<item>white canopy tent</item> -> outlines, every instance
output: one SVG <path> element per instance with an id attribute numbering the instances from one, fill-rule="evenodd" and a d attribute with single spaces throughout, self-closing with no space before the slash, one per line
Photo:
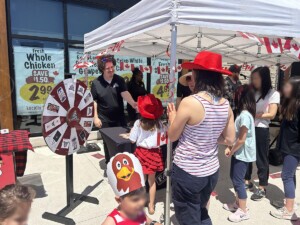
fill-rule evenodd
<path id="1" fill-rule="evenodd" d="M 233 0 L 143 0 L 106 24 L 84 35 L 84 42 L 85 52 L 102 51 L 110 45 L 125 39 L 125 41 L 118 55 L 128 55 L 158 57 L 166 57 L 167 46 L 171 43 L 171 63 L 170 80 L 174 80 L 176 58 L 185 59 L 193 59 L 198 51 L 207 50 L 218 52 L 223 55 L 223 61 L 230 63 L 244 63 L 262 65 L 288 64 L 299 59 L 289 52 L 284 52 L 280 54 L 267 54 L 265 47 L 252 40 L 242 38 L 237 31 L 245 32 L 256 34 L 260 37 L 293 37 L 296 41 L 300 41 L 300 20 L 300 0 L 251 0 L 245 1 Z M 165 210 L 165 224 L 169 225 L 170 221 L 169 211 L 170 197 L 170 180 L 168 175 L 167 184 L 167 190 Z M 169 174 L 171 159 L 171 144 L 168 144 L 167 171 Z"/>
<path id="2" fill-rule="evenodd" d="M 256 0 L 244 1 L 232 0 L 228 1 L 214 0 L 207 1 L 203 0 L 144 0 L 97 29 L 89 33 L 85 34 L 85 40 L 84 44 L 86 52 L 103 50 L 109 45 L 125 39 L 122 49 L 118 54 L 127 55 L 159 57 L 160 58 L 167 57 L 165 53 L 168 45 L 171 41 L 170 32 L 170 24 L 176 24 L 177 28 L 177 58 L 186 59 L 193 59 L 199 50 L 208 50 L 218 52 L 224 56 L 223 61 L 229 63 L 244 63 L 260 65 L 274 65 L 278 63 L 285 64 L 298 60 L 296 56 L 287 51 L 282 54 L 267 54 L 266 48 L 255 41 L 243 38 L 237 31 L 247 32 L 255 34 L 261 37 L 266 36 L 271 37 L 275 36 L 282 37 L 300 37 L 300 2 L 296 0 L 285 1 L 279 0 Z"/>

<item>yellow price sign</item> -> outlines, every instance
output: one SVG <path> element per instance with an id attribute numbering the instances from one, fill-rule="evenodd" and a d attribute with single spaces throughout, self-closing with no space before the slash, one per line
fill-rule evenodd
<path id="1" fill-rule="evenodd" d="M 125 81 L 125 83 L 128 83 L 130 80 L 132 76 L 132 73 L 125 73 L 120 76 L 123 77 Z"/>
<path id="2" fill-rule="evenodd" d="M 169 98 L 169 87 L 165 84 L 158 84 L 153 87 L 152 92 L 155 96 L 155 97 L 160 99 L 163 100 L 168 100 Z"/>
<path id="3" fill-rule="evenodd" d="M 29 83 L 31 84 L 26 84 L 21 87 L 20 91 L 20 95 L 24 100 L 33 104 L 43 104 L 46 100 L 49 94 L 54 87 L 56 85 L 53 83 L 49 83 L 45 84 L 41 83 Z"/>

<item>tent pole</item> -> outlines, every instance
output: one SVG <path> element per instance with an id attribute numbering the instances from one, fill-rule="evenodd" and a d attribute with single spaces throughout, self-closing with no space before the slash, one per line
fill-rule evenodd
<path id="1" fill-rule="evenodd" d="M 170 68 L 170 72 L 169 79 L 171 83 L 170 82 L 169 91 L 170 101 L 174 103 L 175 83 L 175 78 L 176 58 L 176 54 L 177 34 L 177 27 L 174 22 L 172 25 L 171 23 L 171 47 Z M 165 225 L 169 225 L 171 224 L 170 217 L 170 212 L 171 192 L 171 176 L 170 178 L 171 172 L 172 152 L 172 144 L 169 139 L 168 142 L 167 151 L 167 155 L 166 176 L 167 176 L 166 193 L 165 211 L 164 216 L 165 214 L 164 223 Z"/>

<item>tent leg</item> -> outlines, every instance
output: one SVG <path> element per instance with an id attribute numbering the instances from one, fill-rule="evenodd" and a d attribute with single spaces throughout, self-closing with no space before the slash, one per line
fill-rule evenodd
<path id="1" fill-rule="evenodd" d="M 167 157 L 166 174 L 167 178 L 166 191 L 166 197 L 164 219 L 164 224 L 166 225 L 170 225 L 171 223 L 170 216 L 170 212 L 171 192 L 171 176 L 170 178 L 171 173 L 172 149 L 172 144 L 169 139 L 167 149 Z M 176 58 L 176 54 L 177 34 L 177 27 L 174 23 L 171 26 L 171 46 L 170 73 L 169 78 L 170 82 L 175 80 L 175 74 Z M 176 82 L 172 82 L 170 86 L 170 94 L 175 92 L 175 83 Z M 174 96 L 171 96 L 171 101 L 174 102 Z"/>

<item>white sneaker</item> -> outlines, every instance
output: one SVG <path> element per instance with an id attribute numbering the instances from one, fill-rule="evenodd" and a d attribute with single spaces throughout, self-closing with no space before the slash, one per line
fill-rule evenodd
<path id="1" fill-rule="evenodd" d="M 270 214 L 274 217 L 280 219 L 295 221 L 299 219 L 298 218 L 294 211 L 294 210 L 291 212 L 287 212 L 289 211 L 285 208 L 287 207 L 284 207 L 277 210 L 273 211 L 270 212 Z"/>
<path id="2" fill-rule="evenodd" d="M 239 207 L 235 201 L 234 203 L 230 204 L 223 204 L 223 209 L 224 209 L 231 212 L 236 212 Z"/>
<path id="3" fill-rule="evenodd" d="M 228 218 L 229 221 L 237 223 L 238 222 L 239 222 L 250 219 L 250 216 L 248 210 L 246 211 L 248 212 L 244 212 L 242 209 L 238 208 L 235 213 L 232 213 Z"/>

